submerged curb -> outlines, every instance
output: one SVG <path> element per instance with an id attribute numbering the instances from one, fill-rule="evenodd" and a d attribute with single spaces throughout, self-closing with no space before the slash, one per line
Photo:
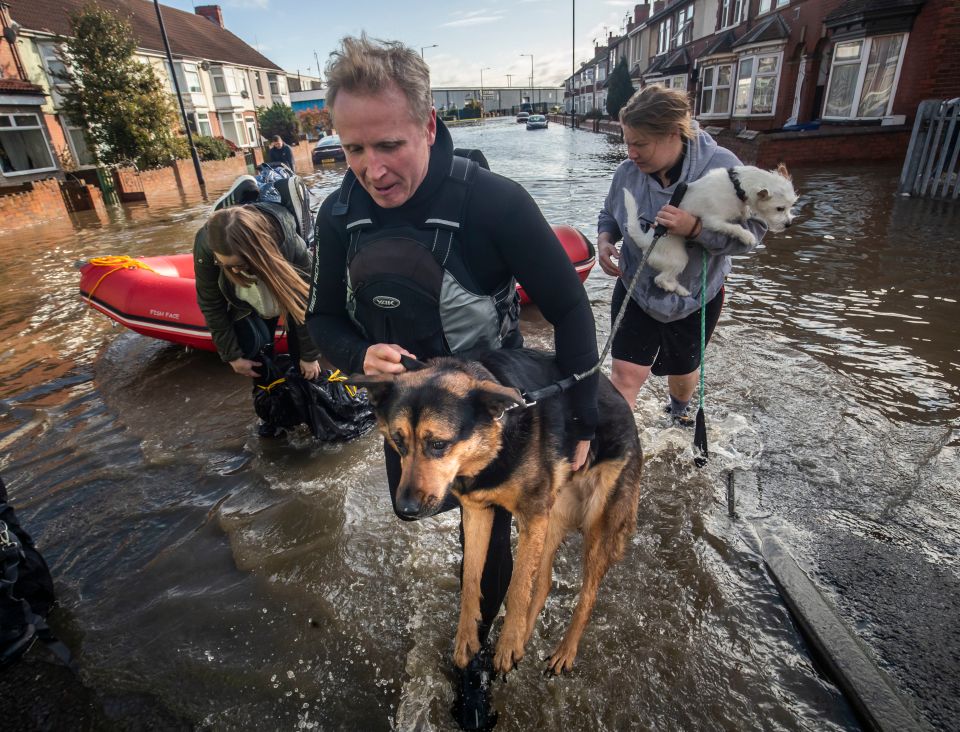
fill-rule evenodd
<path id="1" fill-rule="evenodd" d="M 777 538 L 761 526 L 755 526 L 761 545 L 761 553 L 792 615 L 815 655 L 844 694 L 867 729 L 888 732 L 910 730 L 930 730 L 931 726 L 919 720 L 900 697 L 892 681 L 876 664 L 862 644 L 840 618 L 833 606 L 820 592 Z"/>

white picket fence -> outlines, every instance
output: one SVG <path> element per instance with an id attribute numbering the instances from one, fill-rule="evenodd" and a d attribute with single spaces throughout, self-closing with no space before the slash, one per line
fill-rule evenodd
<path id="1" fill-rule="evenodd" d="M 957 167 L 960 150 L 960 97 L 949 100 L 928 100 L 920 103 L 900 180 L 898 194 L 957 200 L 960 193 L 960 172 Z"/>

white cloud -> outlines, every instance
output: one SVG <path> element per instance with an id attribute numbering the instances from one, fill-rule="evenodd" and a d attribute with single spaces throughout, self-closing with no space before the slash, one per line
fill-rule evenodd
<path id="1" fill-rule="evenodd" d="M 505 16 L 501 15 L 481 16 L 483 15 L 472 15 L 472 16 L 444 23 L 441 27 L 462 27 L 486 24 L 500 21 Z"/>

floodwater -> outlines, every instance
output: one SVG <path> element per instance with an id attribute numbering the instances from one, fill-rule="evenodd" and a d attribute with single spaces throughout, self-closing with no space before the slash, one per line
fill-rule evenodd
<path id="1" fill-rule="evenodd" d="M 654 379 L 641 395 L 636 414 L 647 454 L 637 533 L 624 559 L 607 577 L 572 676 L 548 680 L 539 672 L 570 618 L 579 582 L 579 540 L 573 537 L 559 554 L 554 591 L 520 668 L 494 688 L 501 730 L 857 729 L 858 723 L 840 692 L 812 661 L 750 539 L 756 525 L 776 532 L 918 712 L 933 727 L 953 728 L 960 709 L 958 430 L 960 423 L 957 208 L 894 198 L 897 169 L 829 167 L 793 171 L 801 197 L 796 225 L 735 264 L 723 319 L 707 355 L 707 415 L 712 459 L 702 471 L 692 465 L 689 432 L 667 426 L 661 413 L 666 386 Z M 0 467 L 25 524 L 46 553 L 63 597 L 55 628 L 74 646 L 84 679 L 119 726 L 162 728 L 170 718 L 210 729 L 452 729 L 450 657 L 459 596 L 456 515 L 409 524 L 395 519 L 385 492 L 380 440 L 373 434 L 344 446 L 317 445 L 305 435 L 267 444 L 256 438 L 248 384 L 210 354 L 196 353 L 126 332 L 80 303 L 75 261 L 103 254 L 151 255 L 188 250 L 210 204 L 177 200 L 115 210 L 109 224 L 81 218 L 19 231 L 0 240 Z M 494 169 L 523 183 L 553 223 L 573 224 L 594 238 L 596 214 L 624 149 L 615 139 L 555 126 L 533 133 L 507 119 L 453 130 L 457 146 L 483 148 Z M 602 345 L 608 331 L 612 281 L 596 268 L 587 282 Z M 533 309 L 526 310 L 523 325 L 531 345 L 551 347 L 550 328 Z M 755 479 L 738 493 L 737 518 L 727 516 L 726 477 L 734 469 Z M 307 174 L 318 197 L 335 189 L 344 168 L 325 168 Z"/>

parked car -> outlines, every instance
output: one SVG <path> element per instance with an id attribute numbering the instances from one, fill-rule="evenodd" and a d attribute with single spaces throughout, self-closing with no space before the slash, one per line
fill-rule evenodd
<path id="1" fill-rule="evenodd" d="M 548 126 L 548 121 L 545 115 L 535 114 L 529 116 L 526 121 L 526 130 L 539 129 L 546 129 Z"/>
<path id="2" fill-rule="evenodd" d="M 527 122 L 526 121 L 530 115 L 530 113 L 526 111 L 521 111 L 517 113 L 516 122 L 519 123 Z"/>
<path id="3" fill-rule="evenodd" d="M 338 135 L 330 135 L 321 139 L 317 144 L 312 153 L 312 157 L 313 163 L 318 164 L 328 160 L 335 161 L 345 161 L 345 154 Z"/>

